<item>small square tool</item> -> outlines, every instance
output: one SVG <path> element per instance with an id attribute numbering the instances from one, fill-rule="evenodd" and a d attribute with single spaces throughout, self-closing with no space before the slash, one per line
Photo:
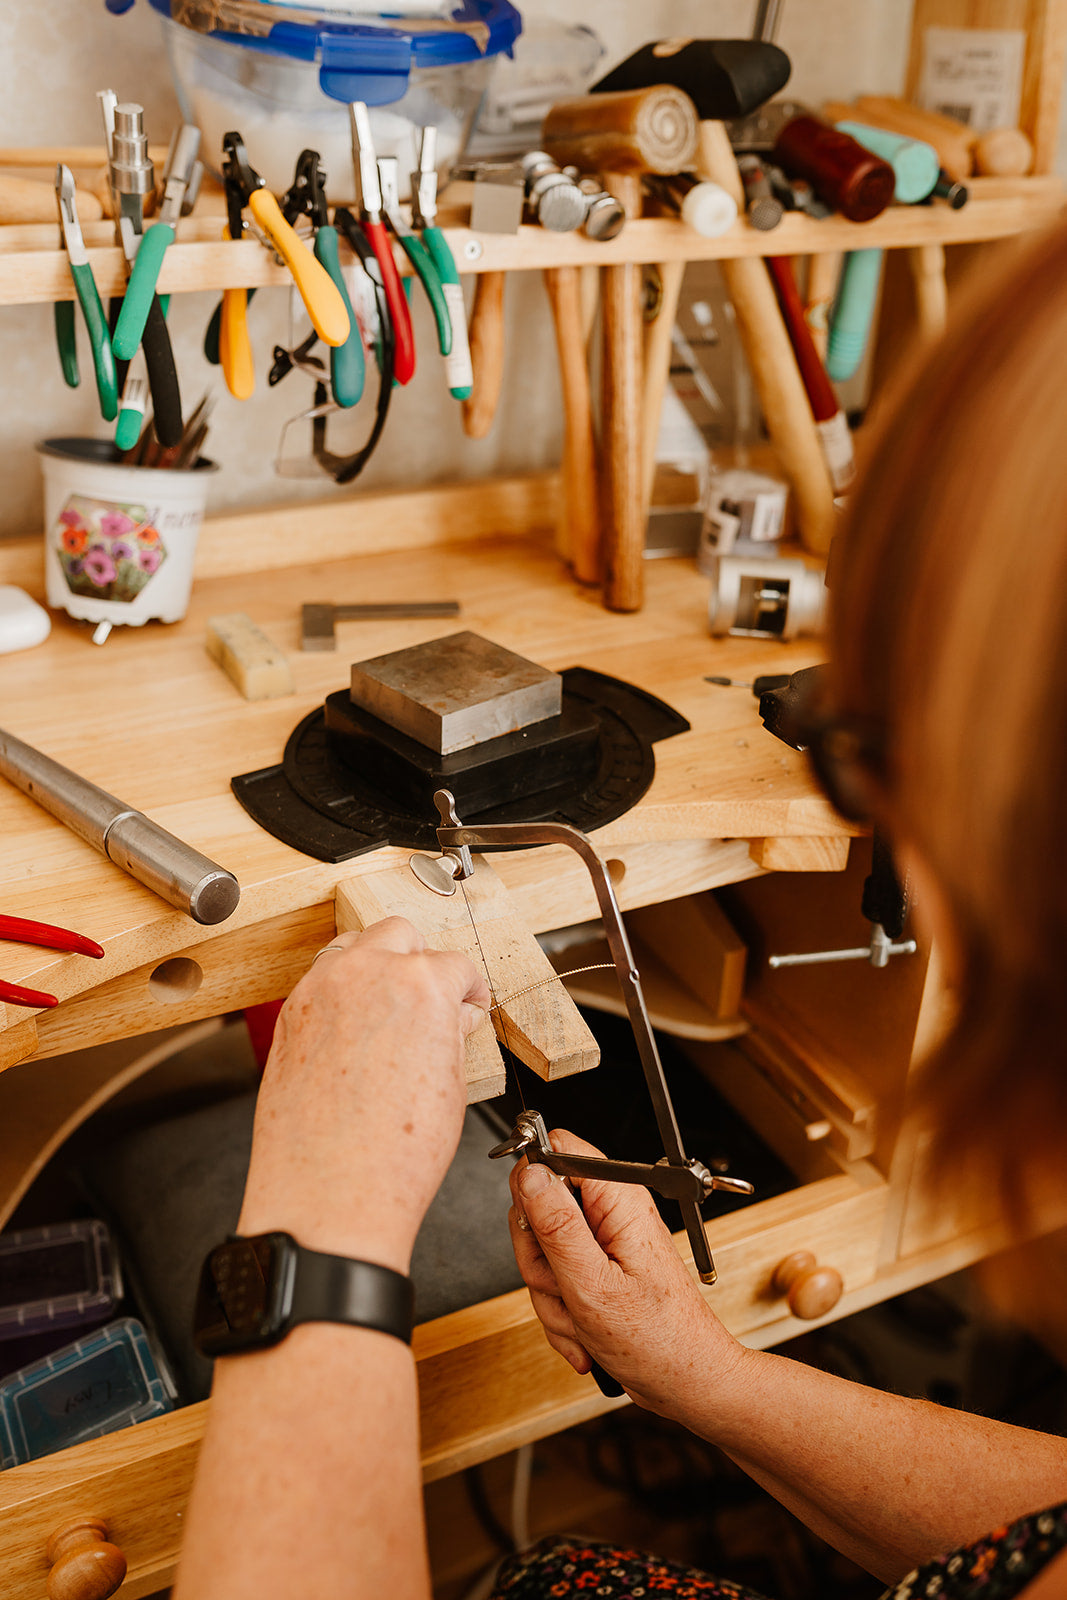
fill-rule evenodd
<path id="1" fill-rule="evenodd" d="M 560 715 L 562 707 L 562 681 L 560 676 L 468 630 L 352 665 L 351 696 L 353 703 L 437 753 L 445 756 Z"/>

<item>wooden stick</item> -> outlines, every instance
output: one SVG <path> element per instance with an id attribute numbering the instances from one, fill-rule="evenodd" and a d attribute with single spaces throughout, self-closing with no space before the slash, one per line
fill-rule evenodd
<path id="1" fill-rule="evenodd" d="M 760 259 L 722 260 L 723 277 L 735 309 L 737 325 L 759 398 L 769 434 L 783 472 L 792 488 L 797 529 L 805 546 L 815 554 L 826 555 L 833 536 L 835 521 L 832 484 L 807 397 L 767 270 Z M 743 186 L 723 123 L 703 122 L 697 174 L 718 183 L 743 204 Z"/>
<path id="2" fill-rule="evenodd" d="M 633 262 L 602 268 L 602 432 L 603 600 L 607 609 L 626 612 L 640 610 L 644 596 L 644 554 L 646 523 L 644 514 L 642 448 L 642 339 L 641 268 Z M 632 217 L 640 212 L 641 180 L 632 174 L 607 173 L 604 183 Z"/>
<path id="3" fill-rule="evenodd" d="M 805 314 L 815 347 L 822 362 L 826 360 L 829 325 L 829 316 L 840 275 L 844 252 L 830 251 L 812 255 L 809 259 Z"/>
<path id="4" fill-rule="evenodd" d="M 600 539 L 596 447 L 586 341 L 582 313 L 580 268 L 572 266 L 546 269 L 543 276 L 553 313 L 560 371 L 564 416 L 563 461 L 563 505 L 561 553 L 572 567 L 575 577 L 582 583 L 595 584 L 600 582 Z"/>
<path id="5" fill-rule="evenodd" d="M 462 404 L 462 421 L 465 434 L 472 438 L 484 438 L 492 427 L 502 387 L 504 360 L 504 294 L 506 274 L 502 272 L 486 272 L 477 277 L 469 326 L 469 340 L 473 374 L 472 393 Z"/>
<path id="6" fill-rule="evenodd" d="M 669 377 L 672 349 L 672 337 L 686 263 L 680 260 L 663 263 L 658 269 L 661 285 L 660 307 L 655 319 L 646 327 L 644 341 L 643 450 L 643 505 L 646 518 L 651 505 L 656 462 L 656 453 L 663 399 Z"/>
<path id="7" fill-rule="evenodd" d="M 945 273 L 945 257 L 943 247 L 935 242 L 912 247 L 907 253 L 914 284 L 920 336 L 924 342 L 934 342 L 943 335 L 947 322 L 947 291 Z"/>

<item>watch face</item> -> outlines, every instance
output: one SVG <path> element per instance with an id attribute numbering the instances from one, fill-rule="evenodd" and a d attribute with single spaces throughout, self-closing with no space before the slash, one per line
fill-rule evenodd
<path id="1" fill-rule="evenodd" d="M 213 1356 L 273 1343 L 285 1333 L 291 1296 L 295 1245 L 287 1235 L 278 1233 L 231 1240 L 213 1249 L 204 1263 L 197 1298 L 194 1326 L 197 1345 L 203 1354 Z"/>

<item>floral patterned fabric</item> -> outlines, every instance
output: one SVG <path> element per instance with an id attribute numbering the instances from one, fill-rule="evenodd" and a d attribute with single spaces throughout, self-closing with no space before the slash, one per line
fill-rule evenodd
<path id="1" fill-rule="evenodd" d="M 763 1600 L 753 1589 L 639 1552 L 610 1545 L 552 1536 L 508 1560 L 499 1572 L 490 1600 L 570 1600 L 578 1596 L 605 1597 L 609 1600 L 653 1600 L 657 1596 L 671 1595 L 677 1600 Z M 1067 1544 L 1067 1507 L 1067 1503 L 1023 1518 L 1009 1526 L 1000 1527 L 976 1543 L 930 1561 L 887 1591 L 881 1600 L 1013 1600 Z"/>
<path id="2" fill-rule="evenodd" d="M 929 1562 L 909 1575 L 883 1596 L 883 1600 L 1012 1600 L 1067 1544 L 1067 1503 L 1025 1517 L 1008 1526 L 1002 1526 L 975 1543 Z"/>

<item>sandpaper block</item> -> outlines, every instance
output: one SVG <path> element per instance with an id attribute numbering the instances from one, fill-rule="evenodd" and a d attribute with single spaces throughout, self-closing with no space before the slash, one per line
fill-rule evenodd
<path id="1" fill-rule="evenodd" d="M 281 697 L 296 692 L 288 659 L 245 613 L 235 612 L 208 618 L 205 644 L 208 653 L 219 665 L 248 701 Z"/>

